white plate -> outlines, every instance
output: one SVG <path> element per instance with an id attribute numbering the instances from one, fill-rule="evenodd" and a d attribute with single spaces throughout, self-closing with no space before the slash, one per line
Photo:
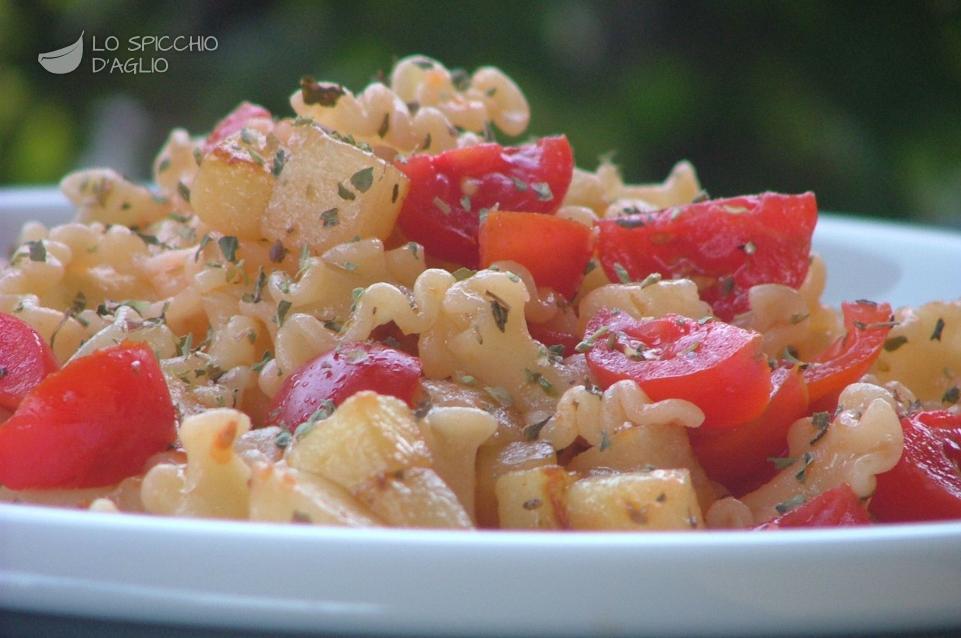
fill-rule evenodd
<path id="1" fill-rule="evenodd" d="M 759 533 L 737 532 L 614 534 L 350 530 L 102 514 L 0 504 L 0 608 L 146 622 L 270 630 L 291 629 L 400 635 L 656 635 L 860 632 L 918 630 L 961 625 L 961 523 Z M 961 234 L 830 217 L 821 220 L 814 243 L 829 264 L 829 301 L 867 297 L 902 304 L 961 296 Z M 66 214 L 63 202 L 52 191 L 0 191 L 0 233 L 8 233 L 26 218 L 54 221 Z"/>

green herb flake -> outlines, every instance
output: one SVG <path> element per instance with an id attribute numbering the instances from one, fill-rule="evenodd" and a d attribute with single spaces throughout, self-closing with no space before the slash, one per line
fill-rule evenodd
<path id="1" fill-rule="evenodd" d="M 776 505 L 775 509 L 781 516 L 795 509 L 807 501 L 803 494 L 799 494 L 791 498 Z"/>
<path id="2" fill-rule="evenodd" d="M 957 386 L 953 386 L 944 392 L 941 399 L 942 404 L 947 405 L 953 405 L 958 403 L 961 398 L 961 389 Z"/>
<path id="3" fill-rule="evenodd" d="M 599 446 L 599 450 L 603 452 L 610 448 L 612 444 L 609 434 L 607 430 L 603 430 L 601 434 L 601 440 Z"/>
<path id="4" fill-rule="evenodd" d="M 816 412 L 811 415 L 812 423 L 816 431 L 815 436 L 809 441 L 809 445 L 813 445 L 821 439 L 826 434 L 831 422 L 830 416 L 828 412 L 820 411 L 822 412 Z"/>
<path id="5" fill-rule="evenodd" d="M 645 226 L 645 222 L 643 218 L 639 217 L 634 217 L 622 216 L 615 219 L 615 223 L 619 226 L 626 229 L 633 229 Z"/>
<path id="6" fill-rule="evenodd" d="M 411 241 L 406 244 L 406 247 L 415 259 L 419 258 L 420 245 L 415 242 Z"/>
<path id="7" fill-rule="evenodd" d="M 292 437 L 289 431 L 285 430 L 281 430 L 276 436 L 274 440 L 275 445 L 281 449 L 285 449 L 289 446 L 292 441 Z"/>
<path id="8" fill-rule="evenodd" d="M 347 362 L 351 364 L 357 364 L 362 363 L 368 359 L 368 353 L 360 348 L 356 348 L 350 350 L 345 353 L 344 357 Z"/>
<path id="9" fill-rule="evenodd" d="M 475 275 L 477 271 L 465 267 L 461 267 L 451 273 L 456 281 L 462 281 L 467 279 Z"/>
<path id="10" fill-rule="evenodd" d="M 471 201 L 469 196 L 465 195 L 461 197 L 460 202 L 461 208 L 466 212 L 471 212 Z"/>
<path id="11" fill-rule="evenodd" d="M 335 207 L 324 211 L 321 214 L 322 226 L 326 228 L 337 226 L 339 223 L 339 209 Z"/>
<path id="12" fill-rule="evenodd" d="M 291 301 L 283 300 L 278 303 L 276 313 L 276 317 L 278 326 L 282 326 L 287 315 L 292 305 Z"/>
<path id="13" fill-rule="evenodd" d="M 720 288 L 720 294 L 724 297 L 730 296 L 732 294 L 735 284 L 734 278 L 730 276 L 721 277 L 718 281 L 718 284 Z"/>
<path id="14" fill-rule="evenodd" d="M 490 303 L 493 317 L 496 325 L 501 332 L 505 334 L 510 309 L 509 305 L 489 290 L 486 295 L 491 298 Z"/>
<path id="15" fill-rule="evenodd" d="M 186 202 L 190 202 L 191 193 L 189 187 L 182 182 L 183 181 L 178 181 L 177 186 L 177 191 L 181 198 Z"/>
<path id="16" fill-rule="evenodd" d="M 261 359 L 250 368 L 257 373 L 261 372 L 268 363 L 274 359 L 273 353 L 269 351 L 265 351 Z"/>
<path id="17" fill-rule="evenodd" d="M 589 335 L 575 346 L 575 352 L 580 353 L 585 353 L 593 347 L 596 341 L 610 333 L 610 329 L 607 325 L 602 327 L 590 335 Z"/>
<path id="18" fill-rule="evenodd" d="M 529 187 L 527 183 L 520 179 L 512 176 L 511 179 L 516 190 L 520 192 L 524 192 L 528 190 Z"/>
<path id="19" fill-rule="evenodd" d="M 658 283 L 662 280 L 662 276 L 660 272 L 655 272 L 648 275 L 640 282 L 640 286 L 642 289 Z"/>
<path id="20" fill-rule="evenodd" d="M 553 418 L 549 416 L 541 420 L 533 423 L 523 428 L 522 433 L 526 441 L 533 441 L 537 440 L 542 429 Z"/>
<path id="21" fill-rule="evenodd" d="M 27 241 L 25 244 L 28 248 L 29 260 L 36 262 L 45 262 L 47 257 L 47 250 L 42 240 Z"/>
<path id="22" fill-rule="evenodd" d="M 892 352 L 898 350 L 902 346 L 908 342 L 907 336 L 901 335 L 900 335 L 886 339 L 883 345 L 883 349 L 888 352 Z"/>
<path id="23" fill-rule="evenodd" d="M 400 184 L 396 183 L 393 185 L 392 192 L 391 203 L 396 203 L 397 200 L 399 196 L 399 185 Z"/>
<path id="24" fill-rule="evenodd" d="M 350 201 L 355 199 L 356 195 L 349 189 L 344 186 L 344 184 L 339 182 L 337 186 L 337 190 L 338 196 L 342 199 Z"/>
<path id="25" fill-rule="evenodd" d="M 316 104 L 325 107 L 334 107 L 339 99 L 346 93 L 345 89 L 338 84 L 317 82 L 312 76 L 306 75 L 301 78 L 300 83 L 302 96 L 305 104 L 309 105 Z"/>
<path id="26" fill-rule="evenodd" d="M 943 330 L 945 326 L 945 322 L 943 318 L 939 317 L 936 322 L 935 327 L 930 337 L 930 340 L 935 341 L 941 341 Z"/>
<path id="27" fill-rule="evenodd" d="M 239 242 L 237 237 L 228 235 L 218 239 L 218 245 L 225 259 L 231 263 L 237 263 L 237 258 L 236 254 L 239 246 Z"/>
<path id="28" fill-rule="evenodd" d="M 476 384 L 476 378 L 471 375 L 461 375 L 460 378 L 460 382 L 465 385 L 472 386 Z"/>
<path id="29" fill-rule="evenodd" d="M 269 258 L 272 263 L 280 263 L 284 261 L 288 251 L 280 240 L 277 240 L 271 247 L 269 251 Z"/>
<path id="30" fill-rule="evenodd" d="M 595 270 L 598 264 L 592 259 L 587 262 L 584 269 L 583 273 L 585 276 Z"/>
<path id="31" fill-rule="evenodd" d="M 549 184 L 545 182 L 536 182 L 531 184 L 531 188 L 535 193 L 539 201 L 549 201 L 553 200 L 554 196 Z"/>
<path id="32" fill-rule="evenodd" d="M 796 313 L 791 315 L 788 322 L 792 325 L 796 325 L 801 323 L 809 318 L 809 313 Z"/>
<path id="33" fill-rule="evenodd" d="M 620 283 L 625 284 L 631 283 L 631 279 L 629 274 L 623 265 L 618 262 L 613 263 L 613 269 Z"/>
<path id="34" fill-rule="evenodd" d="M 272 173 L 274 177 L 279 177 L 283 170 L 288 159 L 288 156 L 283 148 L 277 150 L 272 163 Z"/>
<path id="35" fill-rule="evenodd" d="M 779 471 L 791 466 L 796 462 L 798 457 L 781 457 L 771 456 L 766 459 L 774 465 L 775 469 Z"/>
<path id="36" fill-rule="evenodd" d="M 157 170 L 158 173 L 162 173 L 166 171 L 170 168 L 171 164 L 171 160 L 169 156 L 167 156 L 162 159 L 158 165 Z"/>
<path id="37" fill-rule="evenodd" d="M 193 337 L 192 333 L 188 333 L 180 338 L 177 345 L 178 356 L 187 356 L 192 352 L 193 346 Z"/>
<path id="38" fill-rule="evenodd" d="M 380 125 L 377 132 L 378 135 L 381 139 L 385 137 L 389 131 L 390 125 L 390 112 L 386 112 Z"/>
<path id="39" fill-rule="evenodd" d="M 814 460 L 814 455 L 810 451 L 803 453 L 802 459 L 803 467 L 795 474 L 795 478 L 801 483 L 805 482 L 807 469 Z"/>
<path id="40" fill-rule="evenodd" d="M 371 165 L 356 172 L 349 178 L 351 183 L 360 193 L 364 193 L 368 191 L 372 185 L 373 181 L 373 168 Z"/>

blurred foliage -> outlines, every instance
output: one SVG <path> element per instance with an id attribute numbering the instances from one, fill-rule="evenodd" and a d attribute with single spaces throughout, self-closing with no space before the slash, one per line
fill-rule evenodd
<path id="1" fill-rule="evenodd" d="M 286 100 L 303 73 L 361 88 L 396 57 L 422 51 L 453 67 L 500 66 L 523 87 L 533 107 L 532 135 L 565 131 L 573 141 L 580 166 L 595 167 L 598 156 L 612 150 L 626 177 L 645 182 L 662 178 L 678 158 L 692 159 L 711 194 L 728 195 L 765 190 L 816 191 L 823 208 L 961 225 L 961 3 L 955 0 L 868 3 L 858 2 L 681 1 L 673 2 L 494 1 L 441 3 L 418 1 L 152 3 L 147 2 L 0 1 L 0 184 L 54 182 L 67 170 L 89 162 L 110 163 L 138 178 L 147 177 L 150 158 L 173 125 L 201 133 L 242 98 L 261 103 L 276 113 L 290 113 Z M 88 60 L 71 75 L 49 75 L 36 62 L 37 55 L 75 40 L 81 30 L 98 38 L 153 34 L 209 34 L 218 37 L 219 49 L 205 53 L 168 53 L 168 72 L 150 75 L 92 74 Z"/>

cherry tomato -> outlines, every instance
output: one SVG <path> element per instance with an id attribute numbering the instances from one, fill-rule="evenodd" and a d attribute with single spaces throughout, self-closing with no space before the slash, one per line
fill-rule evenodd
<path id="1" fill-rule="evenodd" d="M 140 472 L 149 457 L 166 449 L 176 438 L 175 413 L 165 379 L 153 352 L 148 346 L 138 343 L 124 343 L 75 360 L 60 370 L 50 374 L 27 394 L 14 414 L 0 426 L 0 483 L 12 489 L 47 488 L 78 488 L 110 485 Z"/>
<path id="2" fill-rule="evenodd" d="M 503 147 L 497 144 L 485 144 L 447 151 L 436 155 L 415 155 L 396 165 L 410 179 L 410 186 L 397 222 L 405 235 L 423 245 L 429 256 L 477 269 L 479 263 L 478 234 L 481 211 L 497 207 L 507 210 L 546 213 L 553 213 L 560 206 L 573 175 L 573 153 L 565 136 L 544 137 L 537 142 L 516 147 Z"/>
<path id="3" fill-rule="evenodd" d="M 210 151 L 216 145 L 231 135 L 240 131 L 246 126 L 251 119 L 266 118 L 271 118 L 271 113 L 263 107 L 245 101 L 240 104 L 217 124 L 205 140 L 203 149 L 205 153 Z"/>
<path id="4" fill-rule="evenodd" d="M 31 326 L 15 316 L 0 313 L 0 407 L 14 411 L 26 393 L 34 387 L 48 374 L 58 369 L 58 364 L 49 346 Z"/>
<path id="5" fill-rule="evenodd" d="M 308 362 L 288 377 L 275 397 L 268 413 L 268 423 L 291 429 L 306 421 L 316 412 L 324 409 L 327 401 L 338 405 L 357 392 L 369 390 L 399 398 L 412 405 L 422 372 L 419 359 L 411 355 L 376 343 L 345 344 Z"/>
<path id="6" fill-rule="evenodd" d="M 813 410 L 833 411 L 841 392 L 846 386 L 859 380 L 868 370 L 879 355 L 891 326 L 892 315 L 890 306 L 885 303 L 880 304 L 862 300 L 855 302 L 846 302 L 842 304 L 846 334 L 809 364 L 804 374 L 805 380 L 808 385 L 809 397 Z"/>
<path id="7" fill-rule="evenodd" d="M 561 346 L 565 357 L 573 355 L 576 347 L 580 340 L 576 335 L 567 332 L 550 329 L 543 324 L 527 323 L 529 333 L 532 338 L 548 347 L 555 346 Z"/>
<path id="8" fill-rule="evenodd" d="M 526 267 L 530 272 L 538 286 L 550 287 L 568 299 L 572 299 L 576 294 L 584 275 L 584 269 L 593 254 L 594 238 L 592 229 L 582 224 L 550 215 L 521 212 L 497 211 L 489 213 L 480 229 L 479 238 L 480 264 L 482 268 L 501 260 L 513 260 Z"/>
<path id="9" fill-rule="evenodd" d="M 657 319 L 637 320 L 624 313 L 604 309 L 589 321 L 583 344 L 588 347 L 587 362 L 598 384 L 605 388 L 620 380 L 632 379 L 655 401 L 671 398 L 686 399 L 699 406 L 705 415 L 704 428 L 730 428 L 757 418 L 767 406 L 771 390 L 771 372 L 761 346 L 760 334 L 714 320 L 698 321 L 678 315 L 668 315 Z"/>
<path id="10" fill-rule="evenodd" d="M 710 303 L 716 315 L 726 321 L 749 309 L 748 292 L 752 286 L 765 283 L 783 284 L 796 288 L 802 284 L 808 270 L 811 239 L 817 219 L 817 206 L 814 194 L 789 195 L 766 193 L 758 195 L 702 202 L 651 213 L 628 214 L 616 219 L 606 219 L 599 222 L 598 254 L 607 275 L 613 282 L 625 279 L 641 280 L 653 272 L 672 277 L 696 277 L 705 282 L 700 292 L 703 299 Z"/>
<path id="11" fill-rule="evenodd" d="M 961 422 L 961 416 L 944 410 L 917 413 L 901 419 L 904 436 L 904 450 L 898 464 L 889 471 L 877 476 L 877 488 L 868 508 L 878 520 L 884 522 L 900 522 L 956 519 L 961 518 Z"/>
<path id="12" fill-rule="evenodd" d="M 701 428 L 688 431 L 694 453 L 710 478 L 724 485 L 736 496 L 754 490 L 775 475 L 777 471 L 768 458 L 781 456 L 787 448 L 787 432 L 791 425 L 806 414 L 808 405 L 807 392 L 800 369 L 796 367 L 780 367 L 772 373 L 770 402 L 760 417 L 735 428 L 723 430 Z"/>
<path id="13" fill-rule="evenodd" d="M 834 527 L 868 525 L 872 523 L 867 511 L 853 490 L 846 483 L 821 494 L 809 501 L 775 519 L 763 524 L 754 529 L 765 530 L 804 527 Z"/>

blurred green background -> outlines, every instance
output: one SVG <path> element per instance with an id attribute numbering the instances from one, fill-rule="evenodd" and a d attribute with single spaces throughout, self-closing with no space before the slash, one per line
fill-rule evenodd
<path id="1" fill-rule="evenodd" d="M 661 179 L 677 159 L 690 158 L 712 196 L 762 191 L 817 191 L 822 208 L 961 226 L 961 3 L 954 0 L 899 2 L 610 2 L 558 1 L 416 2 L 357 0 L 346 2 L 97 2 L 0 0 L 0 184 L 51 183 L 73 167 L 108 163 L 137 178 L 147 177 L 150 159 L 173 125 L 201 133 L 244 97 L 288 115 L 287 98 L 305 72 L 359 90 L 380 70 L 388 72 L 395 57 L 422 51 L 453 67 L 500 66 L 521 85 L 532 102 L 532 134 L 566 132 L 573 142 L 579 165 L 593 169 L 599 156 L 612 150 L 627 179 L 647 181 Z M 38 66 L 37 55 L 75 41 L 82 30 L 101 41 L 112 34 L 124 43 L 132 35 L 209 34 L 220 40 L 216 52 L 168 53 L 169 71 L 150 75 L 92 74 L 88 58 L 72 75 L 51 75 Z"/>

